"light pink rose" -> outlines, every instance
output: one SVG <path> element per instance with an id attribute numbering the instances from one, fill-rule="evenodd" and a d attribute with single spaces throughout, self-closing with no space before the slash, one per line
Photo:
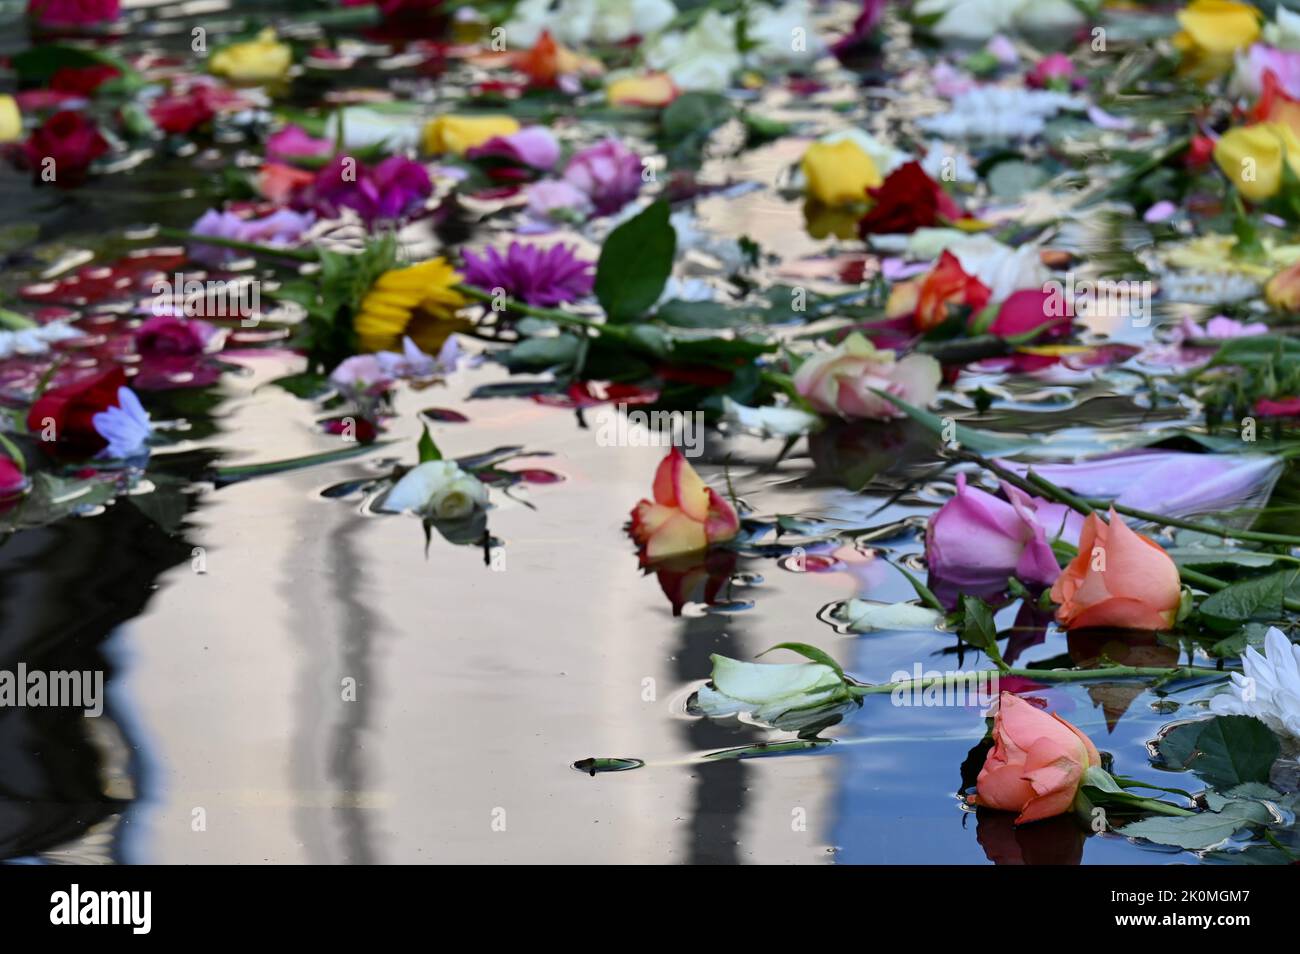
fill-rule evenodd
<path id="1" fill-rule="evenodd" d="M 819 412 L 850 418 L 888 419 L 902 417 L 903 413 L 891 402 L 872 391 L 883 391 L 919 407 L 925 407 L 934 399 L 941 379 L 941 370 L 937 361 L 929 355 L 912 354 L 897 361 L 892 350 L 877 350 L 865 337 L 855 331 L 833 350 L 809 358 L 799 368 L 794 377 L 795 389 Z"/>

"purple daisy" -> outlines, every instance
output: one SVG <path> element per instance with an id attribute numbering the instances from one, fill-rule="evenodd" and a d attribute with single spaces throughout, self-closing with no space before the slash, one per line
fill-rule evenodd
<path id="1" fill-rule="evenodd" d="M 466 282 L 487 290 L 501 288 L 510 296 L 531 305 L 549 307 L 578 299 L 590 293 L 594 283 L 594 266 L 592 262 L 576 258 L 574 247 L 557 244 L 544 249 L 536 246 L 512 242 L 503 256 L 496 248 L 488 248 L 480 256 L 468 251 L 464 253 Z"/>

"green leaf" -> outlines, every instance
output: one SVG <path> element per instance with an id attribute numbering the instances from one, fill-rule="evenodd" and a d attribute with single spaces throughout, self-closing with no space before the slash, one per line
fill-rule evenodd
<path id="1" fill-rule="evenodd" d="M 1259 720 L 1249 716 L 1216 716 L 1207 722 L 1197 737 L 1196 746 L 1199 753 L 1191 762 L 1191 770 L 1208 783 L 1218 788 L 1227 788 L 1252 782 L 1263 783 L 1268 781 L 1270 770 L 1280 751 L 1280 744 L 1273 732 Z"/>
<path id="2" fill-rule="evenodd" d="M 512 371 L 539 371 L 572 366 L 578 355 L 580 342 L 576 337 L 567 333 L 554 336 L 529 338 L 521 342 L 499 356 L 499 360 Z"/>
<path id="3" fill-rule="evenodd" d="M 427 426 L 422 424 L 422 433 L 418 443 L 418 458 L 420 463 L 441 460 L 443 456 L 428 431 Z"/>
<path id="4" fill-rule="evenodd" d="M 670 274 L 676 247 L 676 234 L 669 221 L 669 205 L 663 201 L 658 201 L 612 231 L 606 239 L 599 258 L 595 281 L 595 293 L 611 322 L 625 322 L 638 318 L 651 308 L 660 296 Z"/>
<path id="5" fill-rule="evenodd" d="M 329 380 L 325 375 L 313 372 L 305 371 L 276 378 L 267 383 L 283 389 L 294 396 L 305 399 L 312 399 L 321 395 L 329 388 Z"/>
<path id="6" fill-rule="evenodd" d="M 271 475 L 318 465 L 332 463 L 350 459 L 372 451 L 391 442 L 387 441 L 376 441 L 369 444 L 357 443 L 342 449 L 292 458 L 253 464 L 214 468 L 211 476 L 215 483 L 220 486 L 251 478 Z"/>
<path id="7" fill-rule="evenodd" d="M 1284 571 L 1232 584 L 1206 598 L 1199 607 L 1201 614 L 1227 620 L 1245 620 L 1262 613 L 1281 613 L 1287 589 L 1300 571 Z"/>
<path id="8" fill-rule="evenodd" d="M 844 673 L 839 663 L 832 657 L 819 648 L 801 642 L 783 642 L 773 646 L 758 655 L 759 658 L 778 649 L 786 649 L 799 654 L 810 660 L 827 666 L 834 670 L 839 676 L 843 677 Z"/>
<path id="9" fill-rule="evenodd" d="M 1144 819 L 1128 824 L 1118 831 L 1127 837 L 1140 837 L 1157 843 L 1175 846 L 1189 850 L 1202 850 L 1224 841 L 1240 828 L 1250 824 L 1266 824 L 1271 817 L 1267 809 L 1257 802 L 1233 801 L 1225 805 L 1222 812 L 1204 812 L 1186 816 L 1162 816 Z"/>

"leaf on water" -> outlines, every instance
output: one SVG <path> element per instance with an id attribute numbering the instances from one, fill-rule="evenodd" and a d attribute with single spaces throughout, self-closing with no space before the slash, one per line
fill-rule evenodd
<path id="1" fill-rule="evenodd" d="M 1270 811 L 1258 802 L 1235 800 L 1226 803 L 1221 812 L 1204 812 L 1186 816 L 1161 816 L 1143 819 L 1124 826 L 1118 831 L 1127 837 L 1140 837 L 1156 843 L 1170 845 L 1189 850 L 1202 850 L 1213 846 L 1232 836 L 1239 829 L 1247 825 L 1268 823 L 1271 819 Z"/>
<path id="2" fill-rule="evenodd" d="M 442 454 L 429 433 L 427 426 L 422 424 L 422 432 L 418 444 L 418 459 L 420 463 L 432 461 L 437 461 L 442 459 Z"/>
<path id="3" fill-rule="evenodd" d="M 1196 747 L 1199 753 L 1190 764 L 1192 771 L 1208 783 L 1218 788 L 1226 788 L 1249 783 L 1263 783 L 1268 780 L 1271 767 L 1279 755 L 1280 744 L 1273 732 L 1259 720 L 1249 716 L 1232 715 L 1215 717 L 1207 722 L 1197 736 Z"/>
<path id="4" fill-rule="evenodd" d="M 1232 584 L 1212 594 L 1201 603 L 1199 609 L 1202 614 L 1226 620 L 1245 620 L 1262 613 L 1280 613 L 1283 608 L 1283 601 L 1288 589 L 1295 580 L 1299 571 L 1292 570 L 1275 573 Z"/>
<path id="5" fill-rule="evenodd" d="M 579 771 L 587 773 L 593 777 L 599 773 L 628 771 L 640 768 L 645 764 L 643 760 L 632 758 L 600 757 L 580 760 L 573 762 L 573 768 Z"/>
<path id="6" fill-rule="evenodd" d="M 666 202 L 658 201 L 613 230 L 606 239 L 598 261 L 594 291 L 610 322 L 625 322 L 640 317 L 657 301 L 670 275 L 676 248 L 676 234 L 669 220 L 669 208 Z"/>

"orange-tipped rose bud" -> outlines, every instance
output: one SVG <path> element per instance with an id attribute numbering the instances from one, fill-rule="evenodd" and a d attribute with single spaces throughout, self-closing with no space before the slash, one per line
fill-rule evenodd
<path id="1" fill-rule="evenodd" d="M 646 561 L 652 561 L 667 557 L 704 550 L 711 544 L 728 540 L 736 535 L 739 525 L 737 514 L 730 504 L 714 490 L 706 485 L 678 448 L 674 447 L 657 468 L 653 488 L 653 501 L 643 500 L 632 510 L 630 532 L 637 543 L 644 547 Z"/>
<path id="2" fill-rule="evenodd" d="M 1087 768 L 1100 766 L 1100 755 L 1088 736 L 1055 714 L 1049 714 L 1009 692 L 1001 692 L 992 732 L 994 743 L 977 778 L 977 793 L 970 801 L 980 806 L 1019 813 L 1015 823 L 1022 824 L 1059 815 L 1069 811 Z"/>
<path id="3" fill-rule="evenodd" d="M 1181 599 L 1180 577 L 1173 559 L 1156 543 L 1130 529 L 1111 508 L 1109 524 L 1096 513 L 1089 514 L 1083 526 L 1077 555 L 1053 585 L 1050 596 L 1057 604 L 1056 621 L 1069 630 L 1093 627 L 1109 627 L 1152 630 L 1168 629 L 1174 621 Z"/>

